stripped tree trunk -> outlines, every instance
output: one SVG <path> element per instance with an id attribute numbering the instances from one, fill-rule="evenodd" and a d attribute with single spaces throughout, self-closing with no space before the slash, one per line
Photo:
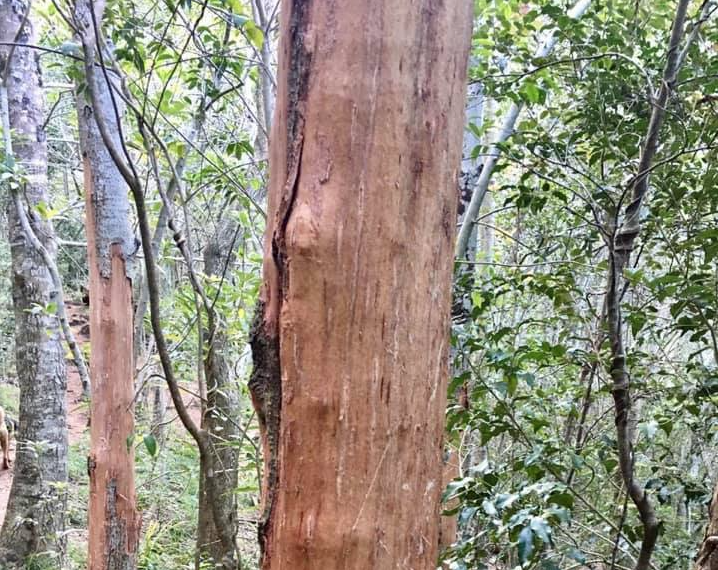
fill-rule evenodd
<path id="1" fill-rule="evenodd" d="M 27 18 L 28 3 L 15 0 L 1 0 L 0 5 L 0 38 L 3 42 L 20 44 L 14 49 L 2 48 L 2 61 L 8 65 L 8 53 L 12 51 L 7 71 L 3 68 L 4 80 L 2 97 L 7 105 L 3 123 L 12 130 L 18 175 L 15 179 L 17 186 L 6 199 L 9 239 L 12 257 L 12 286 L 16 331 L 16 362 L 20 391 L 19 437 L 13 483 L 8 501 L 7 512 L 0 536 L 0 560 L 10 568 L 25 568 L 26 557 L 39 555 L 58 565 L 64 542 L 61 532 L 64 528 L 65 496 L 57 485 L 67 482 L 66 372 L 59 319 L 50 308 L 58 293 L 40 251 L 36 249 L 21 222 L 21 213 L 53 261 L 56 254 L 55 234 L 51 223 L 37 216 L 18 209 L 20 192 L 31 208 L 42 202 L 49 203 L 46 142 L 43 130 L 43 104 L 39 66 L 34 52 L 21 45 L 36 43 L 32 22 Z M 6 130 L 6 156 L 14 153 Z"/>
<path id="2" fill-rule="evenodd" d="M 280 64 L 270 157 L 269 217 L 265 245 L 263 294 L 252 336 L 255 369 L 249 384 L 263 431 L 266 461 L 263 493 L 265 512 L 260 527 L 264 569 L 432 569 L 436 567 L 442 470 L 442 444 L 448 370 L 450 304 L 457 176 L 461 150 L 466 71 L 473 3 L 405 0 L 283 0 L 282 9 Z"/>
<path id="3" fill-rule="evenodd" d="M 92 397 L 91 406 L 91 445 L 88 467 L 90 477 L 88 559 L 88 570 L 135 570 L 140 526 L 136 503 L 134 479 L 134 454 L 131 440 L 134 431 L 133 400 L 134 396 L 132 274 L 136 244 L 130 224 L 130 209 L 127 187 L 108 151 L 102 132 L 117 146 L 121 145 L 120 98 L 112 95 L 109 85 L 112 73 L 93 67 L 98 61 L 95 25 L 101 25 L 104 4 L 98 1 L 78 0 L 74 15 L 86 59 L 86 90 L 78 96 L 78 116 L 85 185 L 88 256 L 90 279 L 90 321 Z"/>

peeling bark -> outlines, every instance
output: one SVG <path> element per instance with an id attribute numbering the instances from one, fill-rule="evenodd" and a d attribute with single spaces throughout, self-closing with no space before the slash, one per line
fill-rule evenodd
<path id="1" fill-rule="evenodd" d="M 262 428 L 265 452 L 264 517 L 260 530 L 264 569 L 436 568 L 442 469 L 443 422 L 446 399 L 452 259 L 466 70 L 471 23 L 471 3 L 432 0 L 302 1 L 283 0 L 277 101 L 270 152 L 269 218 L 265 241 L 263 293 L 251 339 L 255 364 L 250 386 Z"/>
<path id="2" fill-rule="evenodd" d="M 78 95 L 78 118 L 83 159 L 90 286 L 90 319 L 92 400 L 91 405 L 91 446 L 87 469 L 90 477 L 88 559 L 88 570 L 134 570 L 141 522 L 136 503 L 134 476 L 134 449 L 132 443 L 134 432 L 133 400 L 134 394 L 132 277 L 135 251 L 137 247 L 130 223 L 130 208 L 127 187 L 104 141 L 100 126 L 117 147 L 121 145 L 121 109 L 118 98 L 113 99 L 108 81 L 113 79 L 110 73 L 98 72 L 87 78 L 89 98 L 82 94 Z M 89 66 L 95 61 L 98 30 L 94 29 L 102 20 L 103 3 L 84 0 L 77 3 L 74 15 Z"/>
<path id="3" fill-rule="evenodd" d="M 56 559 L 64 549 L 64 523 L 65 497 L 54 484 L 67 482 L 66 372 L 60 325 L 57 316 L 51 312 L 33 310 L 36 306 L 46 307 L 55 302 L 56 288 L 42 255 L 26 232 L 14 200 L 5 196 L 12 261 L 12 290 L 16 330 L 16 364 L 20 390 L 19 436 L 13 483 L 10 493 L 5 521 L 0 534 L 0 559 L 7 568 L 24 568 L 27 556 L 45 554 L 47 560 Z M 4 42 L 20 44 L 13 50 L 3 87 L 8 114 L 5 118 L 16 140 L 5 149 L 9 156 L 15 154 L 23 196 L 29 206 L 34 207 L 41 202 L 49 203 L 46 142 L 43 130 L 43 106 L 40 71 L 34 52 L 21 46 L 36 43 L 32 22 L 26 17 L 27 3 L 19 0 L 2 0 L 0 4 L 0 36 Z M 52 261 L 56 254 L 55 234 L 51 223 L 34 216 L 28 223 Z M 10 50 L 4 46 L 0 50 L 4 68 Z M 44 441 L 41 447 L 32 444 Z"/>

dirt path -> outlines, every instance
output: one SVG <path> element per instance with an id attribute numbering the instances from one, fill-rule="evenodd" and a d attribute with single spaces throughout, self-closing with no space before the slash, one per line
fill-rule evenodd
<path id="1" fill-rule="evenodd" d="M 68 413 L 68 433 L 70 445 L 77 443 L 81 438 L 87 426 L 87 406 L 80 401 L 82 393 L 82 386 L 77 370 L 72 362 L 68 361 L 67 365 L 68 383 L 66 397 Z M 78 343 L 82 345 L 89 341 L 89 327 L 86 307 L 77 303 L 67 302 L 66 309 L 71 327 Z M 0 526 L 4 520 L 8 497 L 12 483 L 13 474 L 12 470 L 0 470 Z M 15 458 L 15 439 L 11 443 L 11 458 Z"/>

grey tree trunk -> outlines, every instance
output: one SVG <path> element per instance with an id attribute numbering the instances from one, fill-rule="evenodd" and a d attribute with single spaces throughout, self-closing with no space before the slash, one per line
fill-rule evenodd
<path id="1" fill-rule="evenodd" d="M 475 268 L 472 262 L 476 259 L 477 239 L 477 232 L 474 226 L 465 256 L 457 261 L 454 273 L 452 309 L 452 331 L 458 342 L 452 345 L 450 351 L 451 374 L 453 378 L 470 373 L 468 352 L 463 350 L 464 341 L 471 330 L 471 312 L 472 308 L 471 295 L 475 280 Z M 459 209 L 457 213 L 457 221 L 460 226 L 472 197 L 473 190 L 481 172 L 481 161 L 472 159 L 472 152 L 481 142 L 468 124 L 472 124 L 479 128 L 482 126 L 485 103 L 483 86 L 479 83 L 473 83 L 468 86 L 465 117 L 466 128 L 464 133 L 461 168 L 458 184 L 459 200 Z M 458 529 L 458 516 L 452 515 L 441 519 L 439 546 L 441 552 L 456 541 Z M 446 447 L 444 458 L 444 486 L 461 475 L 462 469 L 461 461 L 456 450 Z M 455 395 L 461 405 L 468 408 L 470 399 L 470 384 L 467 380 L 460 386 Z M 465 462 L 471 463 L 470 453 Z"/>
<path id="2" fill-rule="evenodd" d="M 67 482 L 66 372 L 60 324 L 53 310 L 35 310 L 56 303 L 57 291 L 41 254 L 34 246 L 23 228 L 15 200 L 5 195 L 9 239 L 12 257 L 12 293 L 14 305 L 16 333 L 16 361 L 20 392 L 20 409 L 17 453 L 13 483 L 8 502 L 6 518 L 0 534 L 0 556 L 5 568 L 25 568 L 29 557 L 42 557 L 44 562 L 59 567 L 64 544 L 62 536 L 66 498 L 55 484 Z M 41 202 L 49 203 L 47 169 L 47 149 L 43 130 L 43 105 L 39 67 L 33 51 L 20 45 L 36 43 L 32 23 L 26 16 L 27 4 L 16 0 L 1 0 L 0 5 L 0 37 L 3 42 L 20 44 L 15 48 L 3 47 L 0 52 L 5 63 L 10 59 L 7 71 L 3 70 L 2 96 L 7 104 L 7 112 L 4 116 L 15 138 L 14 151 L 17 167 L 10 194 L 17 193 L 28 202 L 20 202 L 22 207 L 32 208 Z M 31 228 L 53 260 L 56 254 L 55 232 L 51 223 L 29 213 L 27 217 Z M 6 137 L 6 156 L 13 156 L 10 142 Z"/>
<path id="3" fill-rule="evenodd" d="M 205 375 L 207 390 L 207 400 L 201 426 L 209 434 L 211 452 L 209 457 L 201 459 L 199 498 L 197 553 L 196 569 L 200 569 L 200 559 L 209 560 L 225 568 L 236 566 L 237 555 L 234 551 L 227 551 L 217 530 L 206 482 L 208 474 L 214 477 L 216 499 L 220 499 L 222 519 L 229 528 L 232 536 L 237 535 L 237 508 L 235 490 L 237 486 L 238 446 L 239 428 L 233 419 L 238 417 L 239 400 L 237 391 L 232 387 L 228 362 L 224 356 L 227 340 L 224 323 L 215 321 L 215 330 L 209 332 L 206 341 Z M 234 258 L 234 239 L 236 223 L 228 223 L 221 226 L 204 251 L 205 274 L 222 278 Z"/>

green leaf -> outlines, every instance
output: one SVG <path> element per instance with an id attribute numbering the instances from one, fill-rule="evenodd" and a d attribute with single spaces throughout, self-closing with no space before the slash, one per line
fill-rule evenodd
<path id="1" fill-rule="evenodd" d="M 516 392 L 518 385 L 518 378 L 512 374 L 507 376 L 506 381 L 507 387 L 507 391 L 509 396 L 514 396 Z"/>
<path id="2" fill-rule="evenodd" d="M 264 35 L 262 31 L 254 22 L 250 20 L 245 23 L 243 27 L 244 32 L 249 40 L 255 48 L 260 49 L 262 48 L 264 40 Z"/>
<path id="3" fill-rule="evenodd" d="M 44 202 L 42 201 L 37 203 L 35 207 L 37 211 L 40 215 L 42 219 L 46 220 L 50 220 L 54 218 L 59 212 L 59 210 L 50 207 Z"/>
<path id="4" fill-rule="evenodd" d="M 574 498 L 572 494 L 567 492 L 559 492 L 553 494 L 549 497 L 548 502 L 571 509 L 573 508 L 574 504 Z"/>
<path id="5" fill-rule="evenodd" d="M 520 94 L 524 100 L 532 104 L 539 103 L 541 100 L 542 95 L 541 90 L 535 83 L 531 82 L 526 82 L 520 90 Z"/>
<path id="6" fill-rule="evenodd" d="M 617 459 L 612 458 L 608 458 L 603 461 L 603 463 L 604 467 L 608 473 L 610 473 L 614 470 L 618 463 Z"/>
<path id="7" fill-rule="evenodd" d="M 156 439 L 152 434 L 148 434 L 143 437 L 143 441 L 146 448 L 151 457 L 157 457 L 158 448 Z"/>
<path id="8" fill-rule="evenodd" d="M 460 494 L 468 485 L 473 479 L 467 477 L 460 480 L 451 481 L 447 486 L 443 494 L 442 499 L 442 503 Z"/>
<path id="9" fill-rule="evenodd" d="M 518 537 L 518 551 L 519 561 L 523 564 L 529 560 L 534 551 L 533 540 L 534 534 L 529 525 L 523 528 Z"/>

